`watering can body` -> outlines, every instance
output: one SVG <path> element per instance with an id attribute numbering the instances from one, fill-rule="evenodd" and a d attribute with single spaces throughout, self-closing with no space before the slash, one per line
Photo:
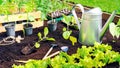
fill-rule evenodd
<path id="1" fill-rule="evenodd" d="M 112 20 L 114 16 L 112 14 L 112 18 L 110 18 L 110 19 L 104 27 L 102 29 L 102 12 L 100 8 L 95 8 L 88 11 L 89 10 L 85 11 L 82 5 L 80 4 L 78 4 L 74 6 L 72 10 L 72 12 L 73 16 L 74 16 L 79 28 L 79 36 L 78 41 L 83 44 L 88 45 L 92 45 L 96 42 L 100 42 L 99 43 L 101 42 L 101 37 L 103 37 L 103 35 L 107 29 L 109 24 Z M 82 14 L 81 21 L 79 21 L 75 12 L 75 6 L 78 6 L 81 10 Z M 115 16 L 115 13 L 114 14 Z"/>
<path id="2" fill-rule="evenodd" d="M 81 22 L 82 22 L 80 26 L 78 27 L 80 27 L 79 34 L 79 39 L 78 39 L 80 43 L 88 45 L 93 45 L 94 42 L 100 42 L 99 35 L 101 31 L 102 27 L 102 13 L 98 14 L 94 15 L 96 14 L 92 14 L 88 12 L 87 14 L 87 12 L 83 14 L 83 17 Z"/>

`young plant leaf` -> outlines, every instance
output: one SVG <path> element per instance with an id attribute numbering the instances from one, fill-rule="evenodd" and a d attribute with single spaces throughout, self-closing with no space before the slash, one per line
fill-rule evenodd
<path id="1" fill-rule="evenodd" d="M 64 26 L 63 31 L 64 32 L 67 30 Z"/>
<path id="2" fill-rule="evenodd" d="M 37 41 L 34 46 L 36 47 L 34 48 L 39 48 L 40 46 L 40 45 Z"/>
<path id="3" fill-rule="evenodd" d="M 118 38 L 119 38 L 120 32 L 120 27 L 119 26 L 114 24 L 115 23 L 111 23 L 110 26 L 109 30 L 113 37 L 116 36 Z"/>
<path id="4" fill-rule="evenodd" d="M 55 41 L 55 39 L 53 38 L 46 38 L 46 40 L 51 41 Z"/>
<path id="5" fill-rule="evenodd" d="M 117 26 L 120 26 L 120 18 L 118 22 L 117 21 Z"/>
<path id="6" fill-rule="evenodd" d="M 116 25 L 114 23 L 110 23 L 110 27 L 109 30 L 113 37 L 116 35 Z"/>
<path id="7" fill-rule="evenodd" d="M 72 44 L 73 46 L 76 42 L 77 44 L 77 38 L 73 36 L 70 36 L 69 40 L 73 43 Z"/>
<path id="8" fill-rule="evenodd" d="M 69 16 L 63 15 L 63 23 L 68 24 L 66 25 L 70 25 L 71 19 L 71 17 Z"/>
<path id="9" fill-rule="evenodd" d="M 42 40 L 42 35 L 40 31 L 37 35 L 38 35 L 39 40 Z"/>
<path id="10" fill-rule="evenodd" d="M 117 27 L 116 25 L 116 33 L 115 33 L 117 38 L 119 38 L 120 32 L 120 27 Z"/>
<path id="11" fill-rule="evenodd" d="M 49 32 L 48 28 L 46 26 L 44 29 L 44 37 L 48 37 L 47 36 Z"/>
<path id="12" fill-rule="evenodd" d="M 65 31 L 65 33 L 64 31 L 62 35 L 63 37 L 63 38 L 67 40 L 68 39 L 69 39 L 71 32 L 69 31 Z"/>

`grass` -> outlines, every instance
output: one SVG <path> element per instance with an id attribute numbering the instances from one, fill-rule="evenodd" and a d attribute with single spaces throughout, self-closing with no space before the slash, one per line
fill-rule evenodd
<path id="1" fill-rule="evenodd" d="M 117 14 L 120 14 L 120 0 L 68 0 L 75 3 L 81 4 L 85 6 L 94 7 L 99 7 L 103 10 L 101 11 L 107 11 L 105 12 L 111 13 L 115 10 L 117 10 Z"/>

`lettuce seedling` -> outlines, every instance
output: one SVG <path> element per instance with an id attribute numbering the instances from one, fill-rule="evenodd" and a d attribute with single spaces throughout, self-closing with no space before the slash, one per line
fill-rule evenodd
<path id="1" fill-rule="evenodd" d="M 47 37 L 47 36 L 49 32 L 48 28 L 46 26 L 44 29 L 44 36 L 42 38 L 42 33 L 40 31 L 38 34 L 39 41 L 37 42 L 43 41 L 47 41 L 45 40 L 51 41 L 55 41 L 55 39 L 50 37 Z"/>
<path id="2" fill-rule="evenodd" d="M 73 46 L 76 42 L 77 44 L 77 38 L 73 36 L 70 36 L 72 32 L 72 30 L 68 30 L 68 29 L 64 27 L 63 30 L 63 34 L 62 35 L 64 39 L 68 40 L 69 39 L 72 43 Z"/>
<path id="3" fill-rule="evenodd" d="M 119 38 L 120 34 L 120 18 L 116 25 L 113 23 L 110 24 L 110 26 L 109 30 L 113 37 L 117 36 L 115 37 Z"/>

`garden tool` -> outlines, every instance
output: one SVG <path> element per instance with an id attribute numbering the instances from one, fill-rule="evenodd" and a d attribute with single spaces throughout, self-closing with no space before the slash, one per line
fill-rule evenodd
<path id="1" fill-rule="evenodd" d="M 15 43 L 15 42 L 20 43 L 21 41 L 21 40 L 25 39 L 20 36 L 16 37 L 12 36 L 7 36 L 9 37 L 4 38 L 0 41 L 0 45 L 9 45 Z"/>
<path id="2" fill-rule="evenodd" d="M 111 15 L 104 26 L 103 27 L 102 29 L 102 13 L 101 9 L 97 7 L 98 8 L 94 8 L 90 10 L 84 10 L 84 7 L 80 4 L 75 4 L 77 5 L 73 6 L 72 13 L 77 23 L 79 30 L 79 36 L 78 41 L 83 44 L 88 45 L 92 45 L 96 42 L 102 43 L 101 42 L 101 41 L 104 35 L 108 28 L 110 23 L 111 23 L 115 16 L 116 12 L 117 11 L 113 11 Z M 78 6 L 79 10 L 80 8 L 82 13 L 81 20 L 82 21 L 79 21 L 75 11 L 75 7 Z"/>
<path id="3" fill-rule="evenodd" d="M 55 47 L 59 45 L 55 44 L 51 44 L 52 46 L 48 51 L 43 58 L 43 59 L 46 58 L 53 49 Z"/>
<path id="4" fill-rule="evenodd" d="M 69 46 L 62 46 L 60 51 L 58 51 L 52 54 L 47 57 L 43 58 L 45 59 L 50 58 L 60 53 L 61 51 L 66 52 L 67 52 L 69 48 L 67 47 Z"/>

